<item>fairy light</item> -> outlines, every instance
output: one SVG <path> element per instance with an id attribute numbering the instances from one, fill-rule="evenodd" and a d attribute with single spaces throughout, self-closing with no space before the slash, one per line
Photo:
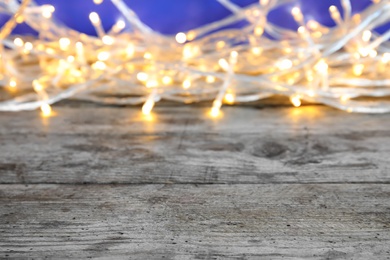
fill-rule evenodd
<path id="1" fill-rule="evenodd" d="M 104 32 L 101 19 L 96 11 L 89 14 L 89 18 L 97 33 L 98 37 L 76 32 L 53 20 L 48 21 L 56 9 L 50 5 L 39 6 L 26 4 L 29 0 L 16 1 L 14 6 L 4 5 L 4 13 L 11 13 L 18 9 L 18 15 L 13 16 L 0 33 L 3 45 L 7 47 L 2 54 L 3 66 L 3 77 L 9 89 L 16 88 L 16 83 L 24 88 L 30 85 L 36 92 L 38 102 L 21 96 L 22 102 L 0 102 L 0 111 L 12 110 L 37 109 L 43 104 L 68 98 L 72 96 L 103 103 L 134 104 L 144 102 L 143 111 L 148 115 L 161 97 L 185 103 L 213 100 L 211 115 L 219 117 L 222 105 L 255 101 L 276 94 L 288 96 L 294 106 L 300 106 L 303 100 L 317 102 L 355 112 L 390 112 L 390 103 L 378 101 L 375 105 L 368 105 L 363 101 L 367 96 L 373 99 L 388 95 L 388 73 L 390 57 L 386 43 L 390 37 L 390 30 L 381 35 L 374 34 L 371 30 L 390 20 L 390 11 L 387 7 L 387 1 L 374 1 L 375 7 L 369 7 L 360 14 L 351 14 L 351 0 L 341 0 L 342 11 L 331 5 L 329 12 L 337 28 L 329 28 L 303 15 L 299 7 L 291 8 L 291 14 L 299 26 L 297 33 L 276 26 L 264 19 L 273 10 L 281 6 L 284 1 L 259 0 L 259 5 L 248 7 L 239 7 L 230 0 L 218 0 L 233 13 L 231 17 L 185 32 L 181 32 L 173 36 L 166 36 L 156 32 L 141 21 L 133 10 L 128 7 L 123 0 L 110 0 L 127 20 L 119 19 L 108 32 Z M 40 33 L 38 38 L 8 36 L 14 25 L 24 21 Z M 241 31 L 222 30 L 243 17 L 247 18 L 248 22 Z M 115 91 L 123 91 L 130 95 L 126 99 L 114 97 Z M 279 41 L 265 39 L 264 30 Z M 101 4 L 103 0 L 92 0 L 96 4 Z M 352 96 L 355 102 L 347 102 Z M 105 84 L 113 80 L 116 84 Z M 94 88 L 102 84 L 105 88 Z M 130 30 L 124 30 L 128 23 Z M 39 28 L 43 23 L 45 28 Z"/>
<path id="2" fill-rule="evenodd" d="M 68 38 L 60 38 L 59 43 L 60 49 L 64 51 L 68 49 L 71 43 L 70 39 Z"/>
<path id="3" fill-rule="evenodd" d="M 180 44 L 184 44 L 187 40 L 187 37 L 185 33 L 181 32 L 175 35 L 177 36 L 175 37 L 176 41 Z"/>
<path id="4" fill-rule="evenodd" d="M 364 64 L 355 64 L 353 67 L 353 74 L 356 76 L 361 76 L 363 73 L 365 67 Z"/>
<path id="5" fill-rule="evenodd" d="M 283 60 L 277 62 L 276 65 L 279 70 L 286 70 L 292 68 L 293 64 L 291 60 L 287 59 L 283 59 Z"/>
<path id="6" fill-rule="evenodd" d="M 224 101 L 228 104 L 234 104 L 235 102 L 235 98 L 236 98 L 234 94 L 232 93 L 227 93 L 226 95 L 225 93 Z"/>
<path id="7" fill-rule="evenodd" d="M 210 84 L 214 83 L 216 80 L 217 79 L 213 76 L 207 76 L 206 78 L 206 82 Z"/>
<path id="8" fill-rule="evenodd" d="M 99 52 L 97 57 L 99 61 L 107 61 L 110 57 L 110 53 L 106 51 L 101 51 L 103 52 Z"/>
<path id="9" fill-rule="evenodd" d="M 52 15 L 55 11 L 55 10 L 54 6 L 50 5 L 45 5 L 41 7 L 42 9 L 42 16 L 47 19 L 49 19 L 53 16 Z"/>
<path id="10" fill-rule="evenodd" d="M 94 4 L 99 5 L 103 3 L 103 0 L 93 0 Z"/>
<path id="11" fill-rule="evenodd" d="M 294 95 L 290 97 L 290 100 L 293 105 L 293 106 L 297 107 L 300 107 L 302 103 L 301 104 L 301 100 L 300 95 Z"/>
<path id="12" fill-rule="evenodd" d="M 8 85 L 10 86 L 8 87 L 15 88 L 16 88 L 17 84 L 16 80 L 14 79 L 10 79 Z"/>
<path id="13" fill-rule="evenodd" d="M 23 47 L 24 45 L 24 41 L 20 38 L 15 38 L 14 40 L 14 44 L 18 47 Z"/>
<path id="14" fill-rule="evenodd" d="M 108 35 L 106 35 L 102 37 L 102 42 L 107 45 L 113 45 L 115 41 L 114 38 Z"/>
<path id="15" fill-rule="evenodd" d="M 172 77 L 168 76 L 164 76 L 162 79 L 162 83 L 165 85 L 170 85 L 174 82 L 173 81 Z"/>
<path id="16" fill-rule="evenodd" d="M 149 98 L 144 104 L 142 107 L 142 113 L 145 115 L 150 115 L 152 110 L 153 109 L 155 105 L 155 101 L 151 98 Z"/>
<path id="17" fill-rule="evenodd" d="M 40 108 L 42 112 L 42 115 L 45 117 L 49 117 L 52 113 L 52 109 L 50 105 L 46 103 L 45 103 L 43 104 L 42 104 Z"/>
<path id="18" fill-rule="evenodd" d="M 182 86 L 184 89 L 189 89 L 191 86 L 191 80 L 189 79 L 187 79 L 183 81 Z"/>
<path id="19" fill-rule="evenodd" d="M 142 82 L 146 82 L 147 81 L 149 77 L 147 73 L 143 72 L 139 72 L 137 75 L 137 79 Z"/>

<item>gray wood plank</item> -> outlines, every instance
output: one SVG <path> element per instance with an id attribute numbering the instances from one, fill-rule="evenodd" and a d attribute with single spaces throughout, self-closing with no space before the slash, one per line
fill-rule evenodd
<path id="1" fill-rule="evenodd" d="M 59 183 L 131 183 L 190 183 L 194 184 L 231 183 L 389 183 L 390 129 L 389 115 L 350 114 L 321 106 L 308 106 L 297 109 L 288 107 L 259 109 L 242 107 L 226 107 L 222 118 L 216 120 L 207 117 L 208 108 L 196 107 L 157 107 L 153 121 L 146 121 L 137 108 L 91 107 L 55 107 L 56 117 L 42 119 L 38 112 L 0 113 L 0 183 Z"/>
<path id="2" fill-rule="evenodd" d="M 84 259 L 88 257 L 99 258 L 176 259 L 358 259 L 387 259 L 390 255 L 390 185 L 376 184 L 281 184 L 197 185 L 151 185 L 0 185 L 0 257 L 61 258 L 71 258 Z"/>

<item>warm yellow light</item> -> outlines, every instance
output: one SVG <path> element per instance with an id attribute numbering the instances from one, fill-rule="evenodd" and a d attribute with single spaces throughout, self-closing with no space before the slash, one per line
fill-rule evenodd
<path id="1" fill-rule="evenodd" d="M 23 47 L 24 43 L 22 39 L 20 38 L 15 38 L 14 40 L 14 44 L 18 47 Z"/>
<path id="2" fill-rule="evenodd" d="M 254 34 L 257 36 L 259 36 L 263 35 L 264 31 L 264 30 L 263 26 L 256 26 L 254 30 Z"/>
<path id="3" fill-rule="evenodd" d="M 172 77 L 168 76 L 164 76 L 162 79 L 162 83 L 165 85 L 170 85 L 174 82 L 173 81 Z"/>
<path id="4" fill-rule="evenodd" d="M 142 108 L 142 113 L 145 115 L 150 115 L 151 112 L 155 104 L 155 103 L 152 99 L 148 99 L 144 104 Z"/>
<path id="5" fill-rule="evenodd" d="M 45 5 L 41 7 L 42 9 L 42 15 L 43 17 L 48 19 L 52 17 L 52 13 L 53 14 L 55 10 L 54 6 L 50 5 Z"/>
<path id="6" fill-rule="evenodd" d="M 144 58 L 148 60 L 151 60 L 153 57 L 151 53 L 149 52 L 145 52 L 144 54 Z"/>
<path id="7" fill-rule="evenodd" d="M 207 76 L 206 78 L 206 82 L 212 84 L 210 83 L 214 83 L 216 80 L 216 78 L 215 77 L 210 75 L 211 76 Z"/>
<path id="8" fill-rule="evenodd" d="M 75 57 L 71 55 L 67 57 L 67 62 L 69 63 L 73 63 L 75 61 Z"/>
<path id="9" fill-rule="evenodd" d="M 30 42 L 26 42 L 24 45 L 25 50 L 27 51 L 31 51 L 33 48 L 33 44 Z"/>
<path id="10" fill-rule="evenodd" d="M 226 46 L 226 42 L 222 41 L 218 41 L 216 45 L 217 49 L 221 49 L 225 47 Z"/>
<path id="11" fill-rule="evenodd" d="M 147 81 L 149 77 L 147 73 L 143 72 L 139 72 L 137 75 L 137 79 L 142 82 L 143 82 Z"/>
<path id="12" fill-rule="evenodd" d="M 301 100 L 299 95 L 294 95 L 290 97 L 290 100 L 292 104 L 296 107 L 300 107 L 301 105 Z"/>
<path id="13" fill-rule="evenodd" d="M 390 53 L 384 53 L 382 56 L 381 62 L 385 64 L 390 62 Z"/>
<path id="14" fill-rule="evenodd" d="M 42 85 L 38 80 L 34 80 L 32 83 L 33 85 L 34 91 L 38 93 L 42 91 L 43 91 L 44 87 Z"/>
<path id="15" fill-rule="evenodd" d="M 363 73 L 365 67 L 364 64 L 355 64 L 353 67 L 353 74 L 356 76 L 361 76 Z"/>
<path id="16" fill-rule="evenodd" d="M 363 32 L 362 39 L 364 42 L 369 42 L 372 36 L 372 32 L 370 30 L 366 30 Z"/>
<path id="17" fill-rule="evenodd" d="M 325 60 L 323 59 L 322 59 L 315 65 L 315 69 L 320 72 L 323 73 L 327 73 L 329 67 Z"/>
<path id="18" fill-rule="evenodd" d="M 9 87 L 14 88 L 17 86 L 17 82 L 13 79 L 12 78 L 9 82 Z"/>
<path id="19" fill-rule="evenodd" d="M 182 85 L 184 89 L 187 89 L 191 87 L 191 81 L 188 79 L 187 79 L 183 81 Z"/>
<path id="20" fill-rule="evenodd" d="M 101 21 L 99 16 L 96 12 L 92 12 L 89 14 L 89 18 L 91 22 L 91 23 L 95 25 L 100 24 Z"/>
<path id="21" fill-rule="evenodd" d="M 116 26 L 117 30 L 119 31 L 123 30 L 126 26 L 126 23 L 122 20 L 118 20 L 115 26 Z"/>
<path id="22" fill-rule="evenodd" d="M 276 65 L 279 70 L 286 70 L 292 68 L 293 64 L 291 60 L 287 59 L 283 59 L 283 60 L 277 62 Z"/>
<path id="23" fill-rule="evenodd" d="M 179 44 L 183 44 L 187 41 L 187 37 L 185 33 L 181 32 L 177 34 L 175 38 L 176 40 Z"/>
<path id="24" fill-rule="evenodd" d="M 103 61 L 98 61 L 92 64 L 92 68 L 95 70 L 104 70 L 108 67 L 107 66 Z"/>
<path id="25" fill-rule="evenodd" d="M 296 7 L 294 7 L 293 9 L 292 7 L 291 13 L 296 21 L 300 23 L 304 22 L 303 21 L 303 16 L 301 11 L 300 8 Z"/>
<path id="26" fill-rule="evenodd" d="M 155 79 L 151 79 L 146 82 L 146 87 L 149 88 L 153 88 L 158 86 L 158 81 Z"/>
<path id="27" fill-rule="evenodd" d="M 46 103 L 42 105 L 41 104 L 41 108 L 40 106 L 42 113 L 42 115 L 45 117 L 47 117 L 51 115 L 52 111 L 52 109 L 50 105 Z"/>
<path id="28" fill-rule="evenodd" d="M 67 50 L 70 45 L 70 43 L 71 43 L 69 38 L 60 38 L 59 43 L 60 49 L 63 50 Z"/>
<path id="29" fill-rule="evenodd" d="M 126 48 L 126 54 L 128 58 L 129 58 L 133 57 L 135 53 L 135 49 L 133 44 L 128 44 Z"/>
<path id="30" fill-rule="evenodd" d="M 228 104 L 234 104 L 235 102 L 235 95 L 232 93 L 227 93 L 226 95 L 225 93 L 224 101 Z"/>
<path id="31" fill-rule="evenodd" d="M 251 51 L 254 55 L 258 56 L 262 54 L 263 50 L 261 47 L 253 47 L 251 50 Z"/>
<path id="32" fill-rule="evenodd" d="M 104 1 L 102 0 L 93 0 L 94 4 L 99 5 Z"/>
<path id="33" fill-rule="evenodd" d="M 369 51 L 369 57 L 374 58 L 376 57 L 378 53 L 377 52 L 377 51 L 372 49 L 372 50 Z"/>
<path id="34" fill-rule="evenodd" d="M 218 63 L 221 68 L 226 71 L 229 70 L 229 63 L 224 59 L 220 59 Z M 209 83 L 213 83 L 212 82 L 208 82 L 207 79 L 205 80 Z"/>
<path id="35" fill-rule="evenodd" d="M 215 118 L 219 116 L 220 114 L 220 108 L 216 107 L 212 107 L 210 113 L 211 116 Z"/>
<path id="36" fill-rule="evenodd" d="M 114 38 L 108 35 L 106 35 L 102 37 L 102 42 L 107 45 L 113 45 L 115 41 Z"/>
<path id="37" fill-rule="evenodd" d="M 347 95 L 344 95 L 340 97 L 341 102 L 345 103 L 346 102 L 351 98 Z"/>
<path id="38" fill-rule="evenodd" d="M 110 53 L 105 51 L 101 51 L 103 52 L 98 53 L 98 56 L 97 57 L 99 61 L 107 61 L 110 57 Z"/>

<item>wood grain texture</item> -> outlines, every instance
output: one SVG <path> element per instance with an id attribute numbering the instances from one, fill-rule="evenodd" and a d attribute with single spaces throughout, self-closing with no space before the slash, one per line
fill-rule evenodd
<path id="1" fill-rule="evenodd" d="M 177 259 L 386 259 L 390 256 L 390 186 L 375 184 L 289 184 L 195 185 L 161 185 L 0 185 L 0 257 L 61 258 L 84 258 Z"/>
<path id="2" fill-rule="evenodd" d="M 208 108 L 196 107 L 157 107 L 154 122 L 145 121 L 137 108 L 93 107 L 72 108 L 68 107 L 56 107 L 56 117 L 42 119 L 38 112 L 0 113 L 0 183 L 51 184 L 93 183 L 108 184 L 151 184 L 180 183 L 184 184 L 291 183 L 389 183 L 390 125 L 389 115 L 373 115 L 351 114 L 324 107 L 307 106 L 297 109 L 287 107 L 255 109 L 242 107 L 224 108 L 224 116 L 216 120 L 210 119 L 206 114 Z"/>

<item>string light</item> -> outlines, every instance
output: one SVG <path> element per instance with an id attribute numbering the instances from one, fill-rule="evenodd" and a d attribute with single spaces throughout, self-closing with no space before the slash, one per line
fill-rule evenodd
<path id="1" fill-rule="evenodd" d="M 297 33 L 274 25 L 265 19 L 268 13 L 284 4 L 285 0 L 261 0 L 256 4 L 241 8 L 229 0 L 217 0 L 232 12 L 231 16 L 187 32 L 181 32 L 172 37 L 162 35 L 144 24 L 122 0 L 111 0 L 127 21 L 119 19 L 109 31 L 104 32 L 101 19 L 96 12 L 90 13 L 89 18 L 97 33 L 98 37 L 78 33 L 50 19 L 56 9 L 50 5 L 29 5 L 29 0 L 21 0 L 11 6 L 7 4 L 2 5 L 5 13 L 17 12 L 1 30 L 0 37 L 4 46 L 2 53 L 4 83 L 11 88 L 16 88 L 17 84 L 26 91 L 35 91 L 38 102 L 31 100 L 31 93 L 0 103 L 0 111 L 13 111 L 37 109 L 48 112 L 51 104 L 64 99 L 74 98 L 103 103 L 135 105 L 143 103 L 142 113 L 149 114 L 161 98 L 186 103 L 213 100 L 210 116 L 219 117 L 223 104 L 251 102 L 277 94 L 288 96 L 294 106 L 300 106 L 303 100 L 321 103 L 351 112 L 364 112 L 377 113 L 390 112 L 390 102 L 371 102 L 377 98 L 388 96 L 390 92 L 388 72 L 390 68 L 390 55 L 388 42 L 390 30 L 379 36 L 373 29 L 390 21 L 390 9 L 387 1 L 376 1 L 361 14 L 351 14 L 351 0 L 340 0 L 342 9 L 332 6 L 328 10 L 337 26 L 329 29 L 313 20 L 307 21 L 299 7 L 292 8 L 291 13 L 299 26 Z M 9 36 L 14 25 L 24 21 L 40 33 L 40 38 L 35 39 Z M 248 25 L 241 30 L 222 30 L 243 18 L 247 19 Z M 116 93 L 128 93 L 127 97 L 111 97 Z M 265 31 L 277 40 L 270 40 L 264 35 Z M 101 4 L 103 0 L 92 0 L 96 4 Z M 370 104 L 364 101 L 366 96 L 371 100 Z M 106 83 L 115 80 L 115 85 Z M 132 29 L 125 31 L 126 26 Z M 30 84 L 30 89 L 24 89 Z"/>

